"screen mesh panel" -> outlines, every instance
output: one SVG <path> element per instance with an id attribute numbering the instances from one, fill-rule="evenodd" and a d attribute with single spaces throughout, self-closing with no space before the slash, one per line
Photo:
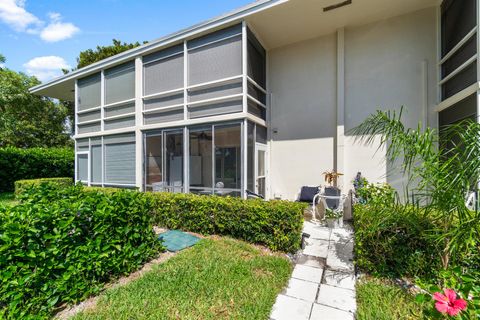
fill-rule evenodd
<path id="1" fill-rule="evenodd" d="M 473 63 L 448 81 L 442 85 L 442 98 L 445 99 L 450 97 L 476 82 L 477 80 L 477 65 L 475 61 Z"/>
<path id="2" fill-rule="evenodd" d="M 100 73 L 99 73 L 77 80 L 78 88 L 78 110 L 82 111 L 88 109 L 100 106 L 101 104 L 101 77 Z"/>
<path id="3" fill-rule="evenodd" d="M 241 34 L 240 36 L 213 43 L 199 48 L 190 50 L 188 55 L 189 61 L 188 72 L 189 70 L 189 84 L 193 85 L 229 77 L 240 75 L 242 72 L 242 57 Z"/>
<path id="4" fill-rule="evenodd" d="M 127 114 L 136 112 L 135 111 L 135 103 L 130 103 L 124 105 L 106 108 L 105 109 L 104 113 L 105 117 L 109 117 Z"/>
<path id="5" fill-rule="evenodd" d="M 450 107 L 444 110 L 439 113 L 439 126 L 441 127 L 461 121 L 470 118 L 474 120 L 476 117 L 477 110 L 477 106 L 476 95 L 475 94 L 470 96 Z"/>
<path id="6" fill-rule="evenodd" d="M 102 181 L 102 146 L 100 145 L 96 145 L 91 147 L 91 178 L 93 183 L 101 183 Z"/>
<path id="7" fill-rule="evenodd" d="M 185 103 L 184 102 L 184 96 L 183 92 L 180 93 L 171 95 L 153 99 L 144 100 L 144 110 L 148 110 L 171 106 Z"/>
<path id="8" fill-rule="evenodd" d="M 458 51 L 442 64 L 442 77 L 445 77 L 469 59 L 476 54 L 476 37 L 472 37 L 467 43 L 462 46 Z"/>
<path id="9" fill-rule="evenodd" d="M 94 123 L 81 125 L 78 125 L 78 128 L 77 133 L 80 134 L 88 133 L 97 132 L 101 130 L 101 124 L 99 121 L 98 123 Z"/>
<path id="10" fill-rule="evenodd" d="M 109 69 L 105 71 L 105 103 L 109 104 L 134 98 L 135 96 L 135 63 L 132 61 L 113 68 Z"/>
<path id="11" fill-rule="evenodd" d="M 234 83 L 222 84 L 217 86 L 208 88 L 189 91 L 189 102 L 194 102 L 214 98 L 218 98 L 230 95 L 238 94 L 242 94 L 242 82 L 236 82 Z"/>
<path id="12" fill-rule="evenodd" d="M 135 142 L 135 134 L 133 133 L 126 133 L 128 134 L 124 134 L 105 136 L 104 139 L 104 144 L 124 143 L 131 142 Z"/>
<path id="13" fill-rule="evenodd" d="M 104 125 L 104 129 L 107 130 L 117 129 L 121 128 L 125 128 L 135 126 L 135 116 L 131 116 L 133 117 L 122 118 L 113 120 L 105 120 Z"/>
<path id="14" fill-rule="evenodd" d="M 77 139 L 76 142 L 77 151 L 88 151 L 89 149 L 89 139 L 87 138 L 85 139 Z"/>
<path id="15" fill-rule="evenodd" d="M 198 118 L 202 117 L 218 115 L 239 112 L 243 111 L 242 100 L 234 100 L 232 101 L 228 101 L 199 106 L 189 106 L 189 118 L 193 119 L 194 118 Z"/>
<path id="16" fill-rule="evenodd" d="M 206 44 L 218 41 L 225 38 L 230 37 L 237 35 L 242 35 L 242 24 L 237 24 L 237 25 L 220 30 L 206 35 L 189 41 L 187 43 L 187 48 L 188 50 L 192 49 L 197 48 Z"/>
<path id="17" fill-rule="evenodd" d="M 266 111 L 264 108 L 253 101 L 249 99 L 248 102 L 248 113 L 249 113 L 260 118 L 264 120 L 266 120 Z"/>
<path id="18" fill-rule="evenodd" d="M 266 144 L 267 142 L 267 128 L 259 125 L 257 123 L 256 128 L 256 142 L 259 143 Z"/>
<path id="19" fill-rule="evenodd" d="M 264 49 L 250 30 L 248 30 L 248 42 L 247 46 L 248 60 L 247 68 L 249 76 L 258 83 L 261 87 L 266 88 L 266 54 Z"/>
<path id="20" fill-rule="evenodd" d="M 135 143 L 120 143 L 116 144 L 105 144 L 105 183 L 116 184 L 135 184 Z"/>
<path id="21" fill-rule="evenodd" d="M 80 181 L 88 181 L 88 155 L 86 154 L 80 154 L 78 155 L 77 156 L 77 179 Z"/>
<path id="22" fill-rule="evenodd" d="M 149 63 L 144 66 L 144 95 L 148 95 L 181 88 L 184 86 L 184 58 L 183 53 L 178 55 Z"/>
<path id="23" fill-rule="evenodd" d="M 444 0 L 441 6 L 442 15 L 441 20 L 442 25 L 441 29 L 442 37 L 442 57 L 446 54 L 470 31 L 476 26 L 476 0 Z"/>
<path id="24" fill-rule="evenodd" d="M 160 113 L 146 114 L 144 116 L 144 123 L 145 125 L 158 123 L 163 123 L 173 121 L 183 120 L 184 118 L 184 112 L 183 108 L 179 108 L 181 109 L 176 109 L 172 110 L 159 112 Z"/>
<path id="25" fill-rule="evenodd" d="M 248 94 L 259 101 L 264 104 L 266 104 L 266 94 L 259 89 L 249 81 L 247 86 Z"/>
<path id="26" fill-rule="evenodd" d="M 100 120 L 101 116 L 101 111 L 99 110 L 95 111 L 86 113 L 78 114 L 78 123 L 80 123 L 93 120 Z"/>
<path id="27" fill-rule="evenodd" d="M 255 145 L 255 138 L 254 134 L 255 130 L 255 124 L 249 121 L 248 123 L 247 136 L 247 188 L 248 190 L 253 192 L 255 187 L 254 183 L 255 175 L 254 169 Z"/>

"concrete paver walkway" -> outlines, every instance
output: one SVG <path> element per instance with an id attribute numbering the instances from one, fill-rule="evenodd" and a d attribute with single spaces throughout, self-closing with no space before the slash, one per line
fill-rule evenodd
<path id="1" fill-rule="evenodd" d="M 355 289 L 355 278 L 353 262 L 353 230 L 347 226 L 343 228 L 331 229 L 309 221 L 304 222 L 304 232 L 311 236 L 306 241 L 306 246 L 302 253 L 297 257 L 292 275 L 287 287 L 277 298 L 270 317 L 271 320 L 354 320 L 356 308 Z"/>

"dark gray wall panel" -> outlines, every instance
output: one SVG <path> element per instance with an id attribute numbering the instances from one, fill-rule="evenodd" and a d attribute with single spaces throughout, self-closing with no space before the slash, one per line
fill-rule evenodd
<path id="1" fill-rule="evenodd" d="M 86 154 L 81 154 L 77 155 L 77 180 L 82 181 L 87 181 L 88 179 L 88 155 Z"/>
<path id="2" fill-rule="evenodd" d="M 91 147 L 91 175 L 92 183 L 101 183 L 102 181 L 102 146 L 100 145 L 96 145 Z"/>

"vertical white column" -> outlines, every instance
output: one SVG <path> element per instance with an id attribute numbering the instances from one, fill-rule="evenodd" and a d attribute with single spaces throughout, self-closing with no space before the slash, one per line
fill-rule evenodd
<path id="1" fill-rule="evenodd" d="M 74 127 L 73 129 L 75 137 L 78 133 L 78 100 L 79 102 L 78 95 L 78 81 L 76 78 L 74 86 Z M 74 172 L 74 177 L 76 183 L 78 180 L 78 176 L 77 149 L 77 142 L 75 138 L 75 152 L 74 167 L 75 165 Z"/>
<path id="2" fill-rule="evenodd" d="M 243 113 L 246 115 L 248 111 L 247 86 L 247 80 L 248 68 L 247 70 L 248 61 L 247 42 L 248 44 L 247 33 L 247 24 L 245 20 L 242 23 L 242 72 L 243 106 Z M 242 189 L 242 197 L 246 199 L 246 195 L 245 191 L 247 187 L 248 173 L 248 156 L 247 154 L 248 150 L 247 146 L 248 142 L 248 121 L 245 119 L 243 122 L 242 131 L 241 129 L 242 136 L 242 140 L 241 147 L 243 156 L 242 175 L 241 187 Z"/>
<path id="3" fill-rule="evenodd" d="M 190 171 L 189 168 L 190 158 L 189 141 L 188 130 L 186 126 L 183 130 L 184 135 L 183 138 L 183 144 L 184 148 L 183 152 L 184 156 L 183 158 L 184 166 L 183 164 L 184 188 L 185 193 L 189 192 L 189 175 Z M 187 91 L 188 85 L 188 51 L 187 42 L 185 39 L 184 44 L 184 120 L 186 121 L 188 118 L 188 89 Z"/>
<path id="4" fill-rule="evenodd" d="M 101 89 L 100 94 L 101 100 L 101 104 L 100 108 L 101 114 L 100 119 L 101 117 L 101 130 L 103 133 L 104 129 L 104 117 L 105 113 L 104 109 L 105 101 L 105 77 L 104 70 L 101 70 Z"/>
<path id="5" fill-rule="evenodd" d="M 248 112 L 247 87 L 247 80 L 248 68 L 247 70 L 248 62 L 248 58 L 247 45 L 248 41 L 247 36 L 247 26 L 246 21 L 243 21 L 242 24 L 242 75 L 243 103 L 243 112 L 246 113 Z"/>
<path id="6" fill-rule="evenodd" d="M 142 114 L 143 106 L 143 64 L 142 57 L 137 57 L 135 60 L 135 117 L 135 130 L 136 152 L 136 187 L 140 190 L 144 191 L 143 184 L 143 165 L 144 161 L 143 156 L 143 135 L 141 129 L 143 122 L 143 112 Z"/>
<path id="7" fill-rule="evenodd" d="M 344 163 L 344 144 L 345 137 L 344 120 L 345 98 L 345 50 L 344 52 L 345 44 L 345 29 L 343 27 L 337 31 L 337 95 L 336 118 L 337 126 L 335 152 L 335 169 L 339 172 L 344 173 L 345 166 Z M 341 188 L 345 188 L 345 174 L 338 179 L 340 189 Z"/>

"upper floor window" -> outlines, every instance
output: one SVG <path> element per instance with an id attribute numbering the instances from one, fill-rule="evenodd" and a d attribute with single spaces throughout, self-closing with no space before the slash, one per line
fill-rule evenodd
<path id="1" fill-rule="evenodd" d="M 112 68 L 105 71 L 105 104 L 110 104 L 135 98 L 135 65 L 134 61 L 131 61 Z"/>

